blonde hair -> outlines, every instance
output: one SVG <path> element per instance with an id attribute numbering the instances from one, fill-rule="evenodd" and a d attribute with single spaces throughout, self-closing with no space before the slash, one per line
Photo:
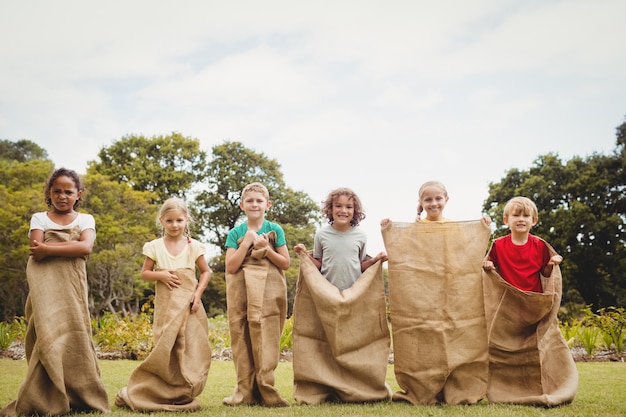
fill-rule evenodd
<path id="1" fill-rule="evenodd" d="M 161 220 L 165 215 L 171 211 L 178 210 L 184 213 L 188 221 L 185 229 L 184 233 L 190 241 L 190 234 L 189 225 L 192 221 L 192 219 L 186 204 L 185 201 L 177 197 L 173 197 L 166 200 L 161 207 L 158 214 L 156 223 L 161 229 L 162 235 L 166 234 L 165 233 L 165 229 L 162 227 Z"/>
<path id="2" fill-rule="evenodd" d="M 530 199 L 526 197 L 521 196 L 517 196 L 510 199 L 506 204 L 503 211 L 503 217 L 507 217 L 512 214 L 520 213 L 524 215 L 530 215 L 534 221 L 538 221 L 538 210 L 536 204 Z"/>
<path id="3" fill-rule="evenodd" d="M 431 187 L 435 187 L 440 188 L 446 198 L 448 197 L 448 193 L 445 186 L 442 182 L 431 180 L 433 181 L 428 181 L 422 184 L 418 191 L 418 196 L 419 200 L 417 208 L 417 216 L 419 217 L 423 211 L 423 208 L 421 204 L 421 200 L 424 192 L 426 188 Z"/>
<path id="4" fill-rule="evenodd" d="M 265 198 L 269 201 L 269 192 L 266 186 L 259 182 L 254 182 L 245 186 L 243 190 L 242 189 L 241 198 L 243 199 L 245 195 L 249 192 L 258 192 L 263 194 Z"/>
<path id="5" fill-rule="evenodd" d="M 328 195 L 326 199 L 322 204 L 322 211 L 327 219 L 329 224 L 334 224 L 334 219 L 332 214 L 333 210 L 333 204 L 336 199 L 342 195 L 353 201 L 353 216 L 349 224 L 353 227 L 358 226 L 361 220 L 363 220 L 366 216 L 363 210 L 361 202 L 355 192 L 348 188 L 342 187 L 331 191 Z"/>

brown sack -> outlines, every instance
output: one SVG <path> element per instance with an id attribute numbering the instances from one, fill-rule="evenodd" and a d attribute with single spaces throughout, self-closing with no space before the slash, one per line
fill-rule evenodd
<path id="1" fill-rule="evenodd" d="M 427 405 L 442 402 L 450 404 L 473 404 L 482 399 L 486 393 L 488 369 L 487 335 L 484 312 L 482 280 L 482 264 L 490 236 L 490 228 L 480 221 L 437 223 L 433 222 L 393 223 L 381 229 L 388 257 L 390 300 L 395 375 L 401 390 L 393 395 L 393 399 L 405 401 L 418 405 Z"/>
<path id="2" fill-rule="evenodd" d="M 194 313 L 190 313 L 190 303 L 193 293 L 197 287 L 197 281 L 194 270 L 185 268 L 176 270 L 176 274 L 182 280 L 182 286 L 172 290 L 158 280 L 156 284 L 155 312 L 153 330 L 155 345 L 149 355 L 132 373 L 127 387 L 122 388 L 116 397 L 115 405 L 119 407 L 127 407 L 135 411 L 194 411 L 202 408 L 196 397 L 200 395 L 205 386 L 210 366 L 212 353 L 208 338 L 208 319 L 203 305 Z"/>
<path id="3" fill-rule="evenodd" d="M 237 383 L 231 396 L 223 399 L 223 403 L 227 405 L 260 404 L 273 407 L 289 405 L 288 401 L 282 398 L 275 386 L 274 372 L 278 364 L 280 353 L 280 340 L 286 316 L 286 285 L 283 272 L 260 253 L 249 251 L 241 267 L 236 274 L 226 274 L 227 296 L 227 307 L 232 353 L 237 376 Z M 275 232 L 268 233 L 271 243 L 275 242 Z"/>
<path id="4" fill-rule="evenodd" d="M 544 293 L 524 292 L 509 284 L 494 271 L 484 272 L 485 309 L 489 336 L 489 381 L 487 395 L 490 402 L 544 405 L 553 406 L 571 402 L 576 394 L 578 383 L 577 370 L 569 348 L 559 329 L 557 316 L 562 294 L 562 280 L 560 268 L 555 266 L 550 278 L 542 278 Z M 550 245 L 546 243 L 552 255 L 557 254 Z"/>
<path id="5" fill-rule="evenodd" d="M 326 401 L 363 402 L 387 400 L 391 398 L 391 389 L 385 381 L 387 372 L 390 344 L 390 335 L 387 323 L 386 308 L 381 261 L 370 267 L 360 276 L 352 287 L 342 292 L 325 279 L 306 254 L 300 254 L 300 272 L 294 306 L 293 350 L 294 398 L 300 404 L 318 404 Z"/>
<path id="6" fill-rule="evenodd" d="M 30 256 L 26 270 L 29 292 L 26 304 L 25 313 L 28 323 L 25 347 L 28 364 L 27 374 L 19 390 L 17 398 L 0 411 L 0 415 L 25 415 L 36 414 L 59 415 L 74 412 L 110 412 L 107 394 L 100 377 L 100 372 L 92 339 L 92 332 L 87 297 L 86 258 L 49 257 L 37 262 Z M 44 231 L 44 242 L 64 242 L 80 239 L 80 230 L 74 229 Z"/>

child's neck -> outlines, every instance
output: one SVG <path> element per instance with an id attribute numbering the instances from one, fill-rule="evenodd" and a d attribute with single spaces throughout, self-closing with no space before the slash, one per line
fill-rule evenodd
<path id="1" fill-rule="evenodd" d="M 265 220 L 266 219 L 262 218 L 260 219 L 256 219 L 252 220 L 248 219 L 246 223 L 249 230 L 253 230 L 258 232 L 261 228 L 262 227 Z"/>
<path id="2" fill-rule="evenodd" d="M 517 233 L 511 232 L 511 239 L 514 244 L 520 246 L 526 244 L 528 241 L 529 233 Z"/>
<path id="3" fill-rule="evenodd" d="M 330 225 L 332 226 L 331 227 L 338 231 L 343 232 L 345 232 L 351 229 L 351 225 L 349 223 L 347 224 L 338 225 L 334 223 Z"/>

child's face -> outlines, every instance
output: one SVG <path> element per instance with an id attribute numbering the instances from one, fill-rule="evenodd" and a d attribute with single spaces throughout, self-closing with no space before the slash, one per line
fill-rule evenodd
<path id="1" fill-rule="evenodd" d="M 60 176 L 54 180 L 51 187 L 50 186 L 49 195 L 50 199 L 55 212 L 60 213 L 68 213 L 73 212 L 74 203 L 81 197 L 82 192 L 78 190 L 73 179 L 67 176 Z"/>
<path id="2" fill-rule="evenodd" d="M 188 222 L 188 217 L 183 211 L 179 210 L 170 210 L 164 215 L 159 219 L 164 231 L 166 235 L 174 238 L 183 236 L 187 226 Z"/>
<path id="3" fill-rule="evenodd" d="M 535 220 L 531 214 L 526 214 L 521 210 L 514 210 L 511 214 L 503 217 L 503 221 L 510 229 L 512 234 L 525 234 L 529 233 L 532 227 L 537 223 L 537 218 Z"/>
<path id="4" fill-rule="evenodd" d="M 263 219 L 265 215 L 266 210 L 271 206 L 271 202 L 267 200 L 264 194 L 260 192 L 254 191 L 248 191 L 243 197 L 240 203 L 240 207 L 245 213 L 248 219 Z"/>
<path id="5" fill-rule="evenodd" d="M 348 230 L 351 226 L 351 221 L 354 215 L 354 203 L 352 199 L 345 195 L 341 195 L 333 201 L 332 208 L 333 226 L 338 229 L 343 230 Z"/>
<path id="6" fill-rule="evenodd" d="M 436 221 L 443 220 L 443 210 L 448 200 L 448 198 L 445 193 L 440 187 L 435 186 L 425 187 L 422 193 L 420 201 L 421 206 L 426 212 L 426 219 Z"/>

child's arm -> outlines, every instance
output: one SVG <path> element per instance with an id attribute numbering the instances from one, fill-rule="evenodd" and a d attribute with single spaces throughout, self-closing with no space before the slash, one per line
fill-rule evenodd
<path id="1" fill-rule="evenodd" d="M 268 250 L 266 256 L 275 266 L 282 270 L 287 270 L 290 265 L 290 259 L 288 250 L 286 245 L 281 245 L 283 246 L 276 247 L 275 250 Z"/>
<path id="2" fill-rule="evenodd" d="M 175 274 L 175 271 L 169 270 L 153 270 L 155 264 L 154 260 L 148 257 L 146 257 L 143 264 L 141 274 L 141 278 L 145 281 L 149 282 L 154 281 L 160 281 L 164 284 L 171 290 L 180 286 L 181 282 L 180 278 Z"/>
<path id="3" fill-rule="evenodd" d="M 255 231 L 248 230 L 244 236 L 243 240 L 239 244 L 237 249 L 231 247 L 227 248 L 226 254 L 225 265 L 226 273 L 235 274 L 240 269 L 249 249 L 255 244 L 256 237 L 257 235 Z"/>
<path id="4" fill-rule="evenodd" d="M 380 260 L 384 262 L 388 260 L 387 254 L 384 252 L 380 252 L 380 253 L 376 255 L 377 256 L 373 258 L 369 258 L 364 261 L 361 262 L 361 272 L 363 272 L 368 268 L 373 265 Z"/>
<path id="5" fill-rule="evenodd" d="M 96 235 L 95 229 L 86 229 L 81 232 L 79 241 L 55 242 L 50 242 L 44 243 L 44 231 L 39 229 L 33 229 L 30 233 L 30 254 L 35 260 L 39 261 L 51 256 L 69 257 L 74 258 L 83 257 L 89 255 L 92 251 Z"/>
<path id="6" fill-rule="evenodd" d="M 200 273 L 198 284 L 196 289 L 193 294 L 191 301 L 191 313 L 195 313 L 199 308 L 201 304 L 201 297 L 208 284 L 210 280 L 211 271 L 205 258 L 203 254 L 196 259 L 196 266 Z"/>
<path id="7" fill-rule="evenodd" d="M 549 261 L 546 265 L 542 270 L 541 274 L 545 277 L 550 277 L 552 273 L 554 265 L 558 265 L 562 262 L 563 258 L 559 255 L 555 255 L 551 257 Z"/>
<path id="8" fill-rule="evenodd" d="M 294 247 L 294 251 L 297 253 L 303 253 L 307 255 L 312 262 L 317 268 L 318 270 L 321 269 L 321 259 L 315 258 L 308 252 L 305 246 L 305 245 L 300 243 L 295 246 Z"/>

